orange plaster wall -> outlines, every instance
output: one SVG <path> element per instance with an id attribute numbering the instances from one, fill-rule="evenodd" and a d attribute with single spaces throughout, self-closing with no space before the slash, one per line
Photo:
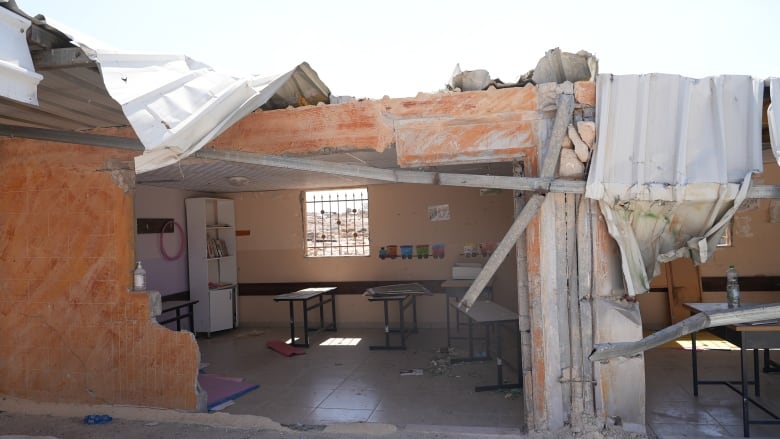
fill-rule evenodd
<path id="1" fill-rule="evenodd" d="M 191 334 L 173 332 L 159 326 L 151 318 L 148 294 L 128 292 L 133 264 L 133 195 L 115 184 L 110 173 L 101 169 L 107 160 L 129 161 L 132 153 L 113 149 L 0 138 L 0 335 L 0 394 L 43 402 L 126 404 L 195 410 L 197 403 L 195 385 L 199 355 L 197 344 Z"/>
<path id="2" fill-rule="evenodd" d="M 372 149 L 380 152 L 395 145 L 399 165 L 406 167 L 478 162 L 507 161 L 521 158 L 538 145 L 538 123 L 544 116 L 537 108 L 537 88 L 532 86 L 472 92 L 424 94 L 411 98 L 372 100 L 351 102 L 333 105 L 311 106 L 253 113 L 234 125 L 211 143 L 219 149 L 238 150 L 268 154 L 302 154 L 319 153 L 325 150 L 351 150 Z"/>

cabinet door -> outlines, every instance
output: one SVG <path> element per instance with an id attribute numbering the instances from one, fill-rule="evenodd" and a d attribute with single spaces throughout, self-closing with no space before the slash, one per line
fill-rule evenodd
<path id="1" fill-rule="evenodd" d="M 233 288 L 219 289 L 210 290 L 210 332 L 220 331 L 233 328 Z"/>

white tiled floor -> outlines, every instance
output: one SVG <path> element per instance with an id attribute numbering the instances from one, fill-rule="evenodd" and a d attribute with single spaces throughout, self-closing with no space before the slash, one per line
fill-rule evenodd
<path id="1" fill-rule="evenodd" d="M 676 349 L 652 349 L 645 354 L 646 364 L 647 399 L 646 414 L 648 429 L 659 437 L 743 437 L 742 408 L 742 397 L 724 385 L 700 385 L 698 398 L 693 395 L 691 356 L 690 350 Z M 739 380 L 739 351 L 709 350 L 698 352 L 699 380 Z M 749 395 L 775 413 L 780 415 L 780 374 L 761 374 L 761 397 L 754 397 L 752 385 L 749 390 Z M 750 425 L 751 437 L 780 438 L 780 425 Z M 752 405 L 750 409 L 750 419 L 772 419 Z M 774 351 L 773 358 L 777 361 L 778 353 Z"/>
<path id="2" fill-rule="evenodd" d="M 384 344 L 384 333 L 379 329 L 341 329 L 337 332 L 322 332 L 312 335 L 312 342 L 305 355 L 286 357 L 267 348 L 265 343 L 270 340 L 288 340 L 290 330 L 282 328 L 240 329 L 198 338 L 203 362 L 208 364 L 205 372 L 244 378 L 248 382 L 259 384 L 260 388 L 236 399 L 236 403 L 223 411 L 231 413 L 263 415 L 283 424 L 320 425 L 342 422 L 376 422 L 404 425 L 414 424 L 487 427 L 513 430 L 519 433 L 524 421 L 522 395 L 519 391 L 496 391 L 474 392 L 475 386 L 496 384 L 497 378 L 495 361 L 491 360 L 440 366 L 431 361 L 447 359 L 447 354 L 438 352 L 447 345 L 445 330 L 423 330 L 407 338 L 407 350 L 378 351 L 369 349 L 370 345 Z M 357 346 L 319 346 L 321 342 L 331 337 L 354 337 L 362 339 Z M 401 369 L 424 369 L 423 376 L 400 376 Z M 517 372 L 504 366 L 505 379 L 516 382 Z M 456 349 L 454 355 L 466 355 L 465 344 L 461 350 Z"/>
<path id="3" fill-rule="evenodd" d="M 266 416 L 282 424 L 317 425 L 345 422 L 377 422 L 393 424 L 412 429 L 417 425 L 432 425 L 447 428 L 488 428 L 494 431 L 521 433 L 524 425 L 523 398 L 520 392 L 498 391 L 474 392 L 474 386 L 496 384 L 496 362 L 490 360 L 439 367 L 432 366 L 432 361 L 447 358 L 446 354 L 438 352 L 447 344 L 444 330 L 423 329 L 407 338 L 407 351 L 373 351 L 367 346 L 384 343 L 384 335 L 380 329 L 340 329 L 336 332 L 315 333 L 305 355 L 285 357 L 265 347 L 268 340 L 285 340 L 290 336 L 287 328 L 240 328 L 235 330 L 198 338 L 203 362 L 209 364 L 205 372 L 244 378 L 261 387 L 237 399 L 225 412 Z M 692 395 L 690 350 L 657 348 L 646 353 L 647 406 L 646 415 L 649 435 L 663 438 L 680 437 L 742 437 L 742 409 L 740 396 L 723 385 L 701 385 L 698 398 Z M 738 379 L 739 353 L 734 351 L 703 351 L 699 353 L 701 379 Z M 761 402 L 780 415 L 780 374 L 762 374 Z M 751 425 L 751 437 L 780 438 L 780 425 Z M 328 337 L 358 337 L 362 340 L 355 346 L 319 346 Z M 424 368 L 423 376 L 400 376 L 400 370 Z M 456 345 L 455 357 L 465 355 L 465 346 L 460 339 Z M 514 382 L 517 373 L 505 367 L 505 378 Z M 755 408 L 751 408 L 751 417 L 769 419 Z M 772 357 L 778 362 L 778 351 Z"/>

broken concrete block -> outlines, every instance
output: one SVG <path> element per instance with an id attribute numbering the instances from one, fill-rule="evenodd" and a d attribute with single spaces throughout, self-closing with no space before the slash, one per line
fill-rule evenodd
<path id="1" fill-rule="evenodd" d="M 555 111 L 557 108 L 559 94 L 573 94 L 573 85 L 569 82 L 565 82 L 561 84 L 553 83 L 545 83 L 537 85 L 537 95 L 538 109 L 542 111 Z"/>
<path id="2" fill-rule="evenodd" d="M 574 83 L 574 93 L 576 102 L 588 106 L 595 107 L 596 93 L 596 83 L 588 81 L 579 81 Z"/>
<path id="3" fill-rule="evenodd" d="M 580 177 L 584 175 L 585 167 L 583 163 L 578 158 L 574 150 L 570 149 L 561 149 L 559 175 L 562 177 Z"/>
<path id="4" fill-rule="evenodd" d="M 574 146 L 574 151 L 578 159 L 583 163 L 587 163 L 589 159 L 590 152 L 590 148 L 583 142 L 577 142 Z"/>
<path id="5" fill-rule="evenodd" d="M 481 69 L 470 71 L 461 71 L 459 64 L 457 64 L 453 72 L 449 85 L 451 89 L 459 89 L 463 91 L 471 91 L 484 90 L 490 83 L 490 76 L 488 70 Z"/>
<path id="6" fill-rule="evenodd" d="M 561 146 L 563 148 L 572 149 L 574 146 L 571 139 L 570 140 L 569 136 L 564 136 L 563 139 Z M 567 129 L 572 130 L 575 128 L 571 125 L 569 125 Z"/>
<path id="7" fill-rule="evenodd" d="M 585 51 L 581 51 L 575 54 L 563 52 L 558 48 L 547 51 L 543 58 L 539 60 L 532 77 L 533 81 L 537 84 L 548 82 L 554 82 L 558 83 L 566 81 L 572 82 L 594 80 L 598 70 L 598 61 L 594 56 Z"/>
<path id="8" fill-rule="evenodd" d="M 574 145 L 574 150 L 577 157 L 581 162 L 585 163 L 589 160 L 590 149 L 586 143 L 581 139 L 577 131 L 573 125 L 568 125 L 568 137 Z"/>
<path id="9" fill-rule="evenodd" d="M 595 122 L 589 121 L 578 121 L 577 124 L 577 131 L 581 139 L 591 148 L 593 148 L 595 140 L 596 133 L 595 132 Z"/>
<path id="10" fill-rule="evenodd" d="M 545 83 L 537 86 L 537 95 L 538 109 L 542 111 L 554 111 L 557 107 L 558 88 L 556 83 Z"/>

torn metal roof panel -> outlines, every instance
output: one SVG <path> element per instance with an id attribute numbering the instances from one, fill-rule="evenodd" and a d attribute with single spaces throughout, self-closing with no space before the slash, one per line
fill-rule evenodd
<path id="1" fill-rule="evenodd" d="M 8 132 L 17 127 L 65 131 L 86 131 L 98 128 L 132 126 L 147 151 L 137 161 L 136 171 L 142 172 L 172 164 L 200 148 L 242 117 L 260 108 L 271 109 L 328 102 L 330 91 L 308 64 L 303 63 L 287 73 L 265 78 L 256 77 L 238 78 L 216 72 L 208 66 L 183 56 L 127 53 L 93 48 L 76 41 L 70 36 L 48 24 L 42 16 L 33 17 L 23 12 L 12 1 L 0 3 L 0 32 L 21 35 L 17 45 L 5 44 L 0 61 L 0 122 Z M 29 84 L 23 86 L 9 80 L 21 73 Z M 19 26 L 31 32 L 18 32 Z"/>
<path id="2" fill-rule="evenodd" d="M 632 295 L 648 291 L 650 279 L 659 273 L 659 263 L 689 256 L 696 263 L 705 262 L 711 255 L 729 220 L 746 196 L 752 173 L 762 171 L 761 113 L 764 81 L 747 76 L 725 76 L 696 79 L 682 77 L 678 75 L 651 74 L 649 75 L 599 75 L 596 119 L 598 127 L 598 141 L 588 178 L 586 196 L 598 200 L 611 234 L 619 244 L 628 293 Z"/>

